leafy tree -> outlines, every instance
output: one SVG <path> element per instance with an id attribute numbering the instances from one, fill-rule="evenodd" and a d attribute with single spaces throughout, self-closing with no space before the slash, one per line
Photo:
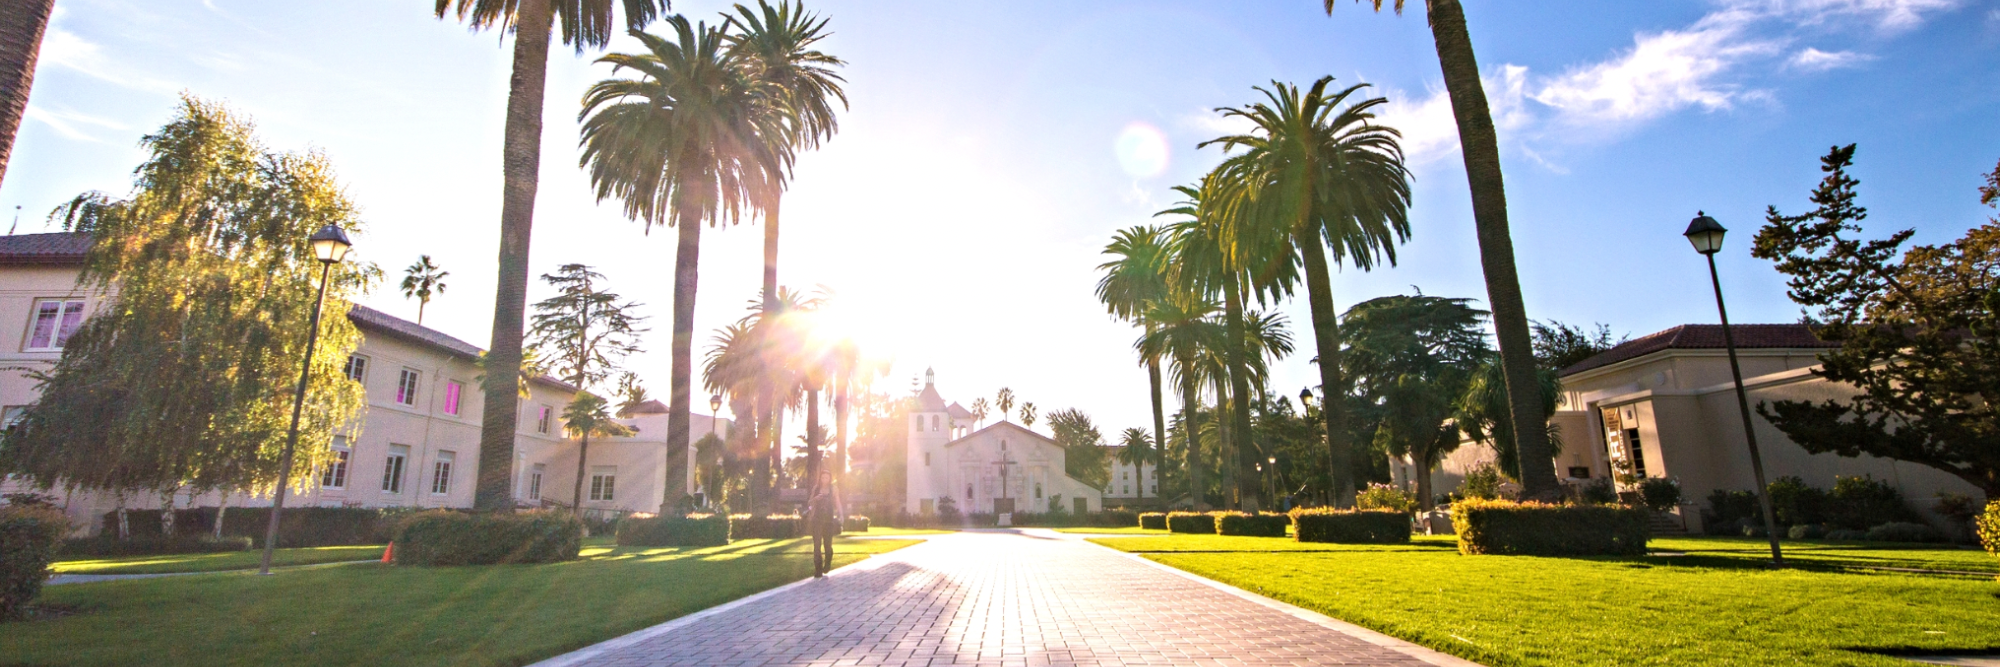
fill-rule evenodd
<path id="1" fill-rule="evenodd" d="M 427 305 L 434 295 L 442 295 L 447 288 L 443 280 L 450 273 L 439 269 L 433 262 L 428 254 L 420 256 L 418 261 L 405 269 L 405 275 L 400 286 L 406 298 L 415 298 L 420 302 L 417 323 L 421 325 Z"/>
<path id="2" fill-rule="evenodd" d="M 617 383 L 616 394 L 619 398 L 618 409 L 621 416 L 628 415 L 641 405 L 651 400 L 649 393 L 644 387 L 636 373 L 624 371 L 619 374 Z"/>
<path id="3" fill-rule="evenodd" d="M 26 109 L 41 42 L 54 5 L 54 0 L 11 0 L 0 3 L 0 179 L 4 177 L 12 146 Z"/>
<path id="4" fill-rule="evenodd" d="M 494 318 L 489 346 L 494 368 L 484 390 L 478 475 L 473 506 L 483 511 L 506 511 L 512 508 L 511 478 L 519 404 L 508 395 L 523 374 L 522 359 L 529 276 L 528 262 L 538 175 L 549 47 L 554 27 L 560 24 L 562 42 L 574 46 L 579 56 L 588 48 L 602 48 L 609 43 L 620 7 L 628 30 L 641 30 L 668 8 L 665 0 L 435 0 L 434 11 L 437 18 L 454 17 L 475 31 L 495 28 L 515 34 L 512 71 L 503 136 L 503 183 Z"/>
<path id="5" fill-rule="evenodd" d="M 1468 306 L 1469 299 L 1417 296 L 1388 296 L 1365 301 L 1348 310 L 1340 325 L 1350 346 L 1342 354 L 1344 369 L 1363 401 L 1380 407 L 1374 438 L 1390 456 L 1408 457 L 1416 469 L 1419 502 L 1426 512 L 1435 508 L 1430 470 L 1460 444 L 1460 426 L 1466 422 L 1459 405 L 1468 385 L 1489 355 L 1482 326 L 1486 313 Z"/>
<path id="6" fill-rule="evenodd" d="M 674 30 L 671 38 L 633 31 L 647 51 L 634 54 L 609 54 L 598 61 L 614 65 L 614 73 L 630 69 L 634 77 L 606 79 L 590 87 L 583 100 L 582 157 L 599 200 L 619 198 L 627 217 L 678 228 L 675 266 L 667 444 L 670 449 L 685 451 L 690 441 L 693 369 L 692 350 L 701 225 L 735 221 L 790 161 L 789 154 L 775 150 L 773 139 L 790 131 L 780 119 L 766 112 L 768 90 L 753 79 L 743 59 L 728 50 L 724 31 L 675 15 L 662 20 Z"/>
<path id="7" fill-rule="evenodd" d="M 1854 387 L 1860 393 L 1848 400 L 1768 402 L 1757 411 L 1807 451 L 1852 457 L 1866 454 L 1916 463 L 1941 470 L 1981 488 L 1988 497 L 2000 497 L 2000 384 L 2000 219 L 1990 219 L 1949 244 L 1902 247 L 1915 231 L 1906 229 L 1872 241 L 1859 238 L 1867 210 L 1857 204 L 1857 180 L 1848 175 L 1856 146 L 1835 147 L 1821 161 L 1826 176 L 1811 195 L 1815 210 L 1787 217 L 1772 206 L 1755 241 L 1753 256 L 1773 261 L 1788 278 L 1789 296 L 1804 308 L 1817 336 L 1840 346 L 1820 354 L 1821 365 L 1811 371 L 1815 376 Z M 1983 203 L 1994 206 L 2000 171 L 1998 166 L 1981 191 Z"/>
<path id="8" fill-rule="evenodd" d="M 1349 102 L 1366 84 L 1329 92 L 1333 77 L 1321 77 L 1302 93 L 1297 86 L 1273 82 L 1272 90 L 1260 89 L 1267 101 L 1220 110 L 1224 116 L 1249 120 L 1254 128 L 1249 134 L 1225 136 L 1202 143 L 1243 150 L 1217 166 L 1216 175 L 1229 181 L 1224 256 L 1246 272 L 1261 298 L 1288 294 L 1302 278 L 1307 290 L 1322 386 L 1331 394 L 1345 394 L 1340 358 L 1341 344 L 1326 253 L 1331 252 L 1333 260 L 1370 271 L 1381 260 L 1395 264 L 1394 245 L 1408 238 L 1410 189 L 1396 130 L 1375 124 L 1373 109 L 1388 102 L 1380 97 Z M 1353 453 L 1344 436 L 1347 425 L 1343 401 L 1331 402 L 1326 422 L 1329 465 L 1335 470 L 1333 495 L 1338 506 L 1352 501 Z"/>
<path id="9" fill-rule="evenodd" d="M 1515 422 L 1531 421 L 1551 411 L 1543 402 L 1542 381 L 1537 377 L 1531 332 L 1522 297 L 1509 226 L 1504 183 L 1495 128 L 1460 0 L 1424 0 L 1425 10 L 1457 128 L 1473 209 L 1473 218 L 1510 411 Z M 1525 429 L 1519 434 L 1518 461 L 1531 461 L 1520 480 L 1525 498 L 1555 499 L 1561 492 L 1553 464 L 1541 465 L 1541 460 L 1553 461 L 1554 444 L 1546 438 L 1546 429 Z M 1323 9 L 1330 15 L 1338 0 L 1323 0 Z M 1384 0 L 1356 0 L 1371 3 L 1379 14 Z M 1395 0 L 1393 7 L 1399 15 L 1406 2 Z"/>
<path id="10" fill-rule="evenodd" d="M 1109 481 L 1109 473 L 1102 435 L 1088 415 L 1074 408 L 1052 411 L 1049 415 L 1049 422 L 1056 443 L 1065 449 L 1065 466 L 1067 475 L 1094 488 L 1103 488 Z"/>
<path id="11" fill-rule="evenodd" d="M 1117 461 L 1133 467 L 1138 490 L 1135 497 L 1142 500 L 1145 496 L 1145 465 L 1152 460 L 1153 440 L 1146 430 L 1141 428 L 1126 428 L 1121 435 L 1121 448 L 1117 454 Z"/>
<path id="12" fill-rule="evenodd" d="M 346 315 L 350 297 L 365 290 L 380 273 L 370 264 L 332 266 L 316 351 L 310 362 L 299 449 L 290 470 L 281 469 L 281 451 L 287 435 L 322 267 L 307 244 L 308 235 L 331 223 L 353 231 L 362 225 L 322 154 L 272 152 L 256 141 L 250 123 L 217 104 L 184 96 L 176 118 L 141 142 L 149 157 L 136 171 L 133 194 L 122 200 L 97 192 L 82 194 L 56 211 L 66 230 L 87 234 L 92 242 L 79 280 L 109 301 L 79 326 L 44 332 L 64 348 L 59 362 L 47 373 L 34 373 L 43 392 L 0 446 L 0 469 L 27 476 L 43 488 L 165 491 L 181 487 L 269 492 L 282 480 L 298 482 L 326 462 L 335 435 L 353 436 L 365 400 L 360 386 L 341 371 L 361 336 Z"/>
<path id="13" fill-rule="evenodd" d="M 579 391 L 563 411 L 564 428 L 579 438 L 579 457 L 572 497 L 572 512 L 580 516 L 582 508 L 584 481 L 587 471 L 587 453 L 591 437 L 625 437 L 636 433 L 631 428 L 614 420 L 611 413 L 609 400 L 587 391 Z"/>
<path id="14" fill-rule="evenodd" d="M 1532 334 L 1535 354 L 1539 367 L 1545 371 L 1560 371 L 1611 349 L 1629 340 L 1629 336 L 1614 338 L 1608 325 L 1599 323 L 1593 331 L 1580 326 L 1551 321 L 1547 323 L 1538 322 L 1532 323 Z"/>
<path id="15" fill-rule="evenodd" d="M 1497 469 L 1511 479 L 1519 479 L 1521 458 L 1514 445 L 1518 440 L 1514 435 L 1512 405 L 1501 360 L 1496 355 L 1488 357 L 1466 387 L 1466 392 L 1462 400 L 1460 428 L 1468 437 L 1495 450 Z M 1543 434 L 1550 445 L 1548 455 L 1551 461 L 1561 453 L 1562 443 L 1557 425 L 1547 420 L 1554 415 L 1561 392 L 1561 382 L 1555 370 L 1543 367 L 1536 372 L 1537 389 L 1541 394 Z"/>
<path id="16" fill-rule="evenodd" d="M 1166 280 L 1166 263 L 1168 258 L 1164 232 L 1160 227 L 1141 225 L 1118 231 L 1102 253 L 1114 258 L 1098 266 L 1103 274 L 1096 286 L 1096 295 L 1114 318 L 1140 324 L 1143 331 L 1150 333 L 1156 325 L 1147 318 L 1152 304 L 1168 297 L 1169 289 Z M 1139 362 L 1147 368 L 1154 429 L 1150 442 L 1158 442 L 1164 439 L 1165 420 L 1162 392 L 1161 358 L 1158 354 L 1142 355 Z"/>

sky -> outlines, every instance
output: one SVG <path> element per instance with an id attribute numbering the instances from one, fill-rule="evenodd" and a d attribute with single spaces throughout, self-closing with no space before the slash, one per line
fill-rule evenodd
<path id="1" fill-rule="evenodd" d="M 878 386 L 898 395 L 929 367 L 946 398 L 966 403 L 1006 386 L 1042 409 L 1081 408 L 1108 434 L 1150 422 L 1145 373 L 1130 350 L 1137 330 L 1109 318 L 1092 293 L 1102 249 L 1114 230 L 1147 223 L 1222 156 L 1199 142 L 1239 130 L 1214 110 L 1260 100 L 1256 87 L 1334 76 L 1338 86 L 1366 83 L 1389 102 L 1382 122 L 1401 131 L 1413 174 L 1412 234 L 1394 266 L 1334 273 L 1336 308 L 1392 293 L 1485 298 L 1463 168 L 1432 42 L 1417 1 L 1404 16 L 1343 2 L 1329 16 L 1316 0 L 1141 2 L 919 2 L 812 0 L 833 33 L 822 49 L 843 59 L 850 103 L 831 142 L 801 157 L 784 208 L 780 283 L 833 288 L 864 346 L 894 363 Z M 1975 190 L 2000 155 L 2000 3 L 1972 0 L 1695 0 L 1646 2 L 1466 0 L 1467 19 L 1499 130 L 1516 258 L 1531 319 L 1608 326 L 1630 336 L 1717 318 L 1703 262 L 1678 234 L 1700 209 L 1733 230 L 1718 260 L 1733 322 L 1789 322 L 1801 315 L 1771 265 L 1748 254 L 1766 206 L 1801 212 L 1828 146 L 1860 143 L 1856 174 L 1872 235 L 1914 227 L 1916 243 L 1946 243 L 1989 217 Z M 81 192 L 129 193 L 141 137 L 170 120 L 181 93 L 223 101 L 252 120 L 271 149 L 324 152 L 363 215 L 355 254 L 391 276 L 362 303 L 414 320 L 418 305 L 393 288 L 397 275 L 423 253 L 452 273 L 424 323 L 483 347 L 490 332 L 499 211 L 501 137 L 511 58 L 510 38 L 433 18 L 428 1 L 62 0 L 46 37 L 28 111 L 0 195 L 20 234 L 54 230 L 47 213 Z M 616 202 L 596 202 L 576 159 L 579 98 L 611 68 L 560 44 L 551 50 L 532 262 L 535 276 L 572 262 L 592 265 L 652 317 L 646 352 L 629 362 L 657 397 L 666 395 L 674 232 L 623 219 Z M 703 230 L 696 358 L 714 330 L 739 318 L 759 287 L 762 227 L 754 221 Z M 1303 300 L 1278 304 L 1303 351 L 1274 364 L 1272 389 L 1283 396 L 1315 382 Z M 713 24 L 728 2 L 678 0 L 673 10 Z M 621 36 L 608 50 L 633 53 L 638 42 Z M 531 301 L 552 292 L 536 281 Z"/>

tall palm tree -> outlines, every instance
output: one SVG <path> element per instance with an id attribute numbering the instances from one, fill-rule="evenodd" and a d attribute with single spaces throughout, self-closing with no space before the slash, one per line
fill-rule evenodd
<path id="1" fill-rule="evenodd" d="M 1009 388 L 1003 387 L 996 394 L 994 405 L 998 408 L 1000 418 L 1003 422 L 1007 421 L 1009 416 L 1016 401 L 1016 397 L 1013 391 Z"/>
<path id="2" fill-rule="evenodd" d="M 562 39 L 579 53 L 608 45 L 616 18 L 614 6 L 621 7 L 628 31 L 643 28 L 666 10 L 666 0 L 435 0 L 435 15 L 441 19 L 451 15 L 476 31 L 497 27 L 516 35 L 503 141 L 503 186 L 494 316 L 489 347 L 493 367 L 492 382 L 485 383 L 475 509 L 500 512 L 512 508 L 511 490 L 514 440 L 519 404 L 509 396 L 519 375 L 524 333 L 532 216 L 537 187 L 549 44 L 555 23 L 560 20 Z"/>
<path id="3" fill-rule="evenodd" d="M 1145 316 L 1152 303 L 1166 297 L 1168 289 L 1166 282 L 1166 266 L 1167 256 L 1163 232 L 1159 227 L 1142 225 L 1118 231 L 1102 253 L 1115 258 L 1098 266 L 1103 274 L 1096 287 L 1096 294 L 1112 316 L 1125 321 L 1139 323 L 1144 331 L 1151 332 L 1153 325 Z M 1141 363 L 1147 367 L 1154 428 L 1152 442 L 1165 442 L 1165 425 L 1160 356 L 1141 356 Z"/>
<path id="4" fill-rule="evenodd" d="M 975 422 L 975 427 L 979 426 L 983 426 L 983 421 L 989 414 L 989 405 L 987 399 L 983 397 L 976 398 L 968 409 Z"/>
<path id="5" fill-rule="evenodd" d="M 1529 320 L 1526 314 L 1514 258 L 1497 137 L 1460 0 L 1425 0 L 1425 8 L 1457 126 L 1473 208 L 1473 216 L 1510 408 L 1509 413 L 1514 422 L 1540 424 L 1547 410 L 1539 389 Z M 1551 499 L 1561 494 L 1553 465 L 1553 446 L 1544 428 L 1516 429 L 1518 460 L 1524 463 L 1520 480 L 1524 497 Z M 1323 0 L 1323 9 L 1330 15 L 1337 0 Z M 1405 0 L 1394 0 L 1394 10 L 1400 15 Z M 1370 0 L 1378 13 L 1384 0 Z"/>
<path id="6" fill-rule="evenodd" d="M 610 437 L 626 437 L 635 432 L 629 427 L 612 419 L 609 400 L 586 391 L 578 393 L 563 411 L 564 428 L 579 437 L 579 457 L 573 491 L 572 511 L 580 517 L 582 508 L 584 481 L 587 471 L 587 454 L 591 436 Z"/>
<path id="7" fill-rule="evenodd" d="M 647 50 L 643 53 L 606 55 L 598 61 L 612 64 L 615 72 L 631 69 L 634 78 L 611 78 L 593 85 L 584 96 L 582 118 L 583 165 L 587 166 L 598 200 L 619 197 L 628 217 L 677 228 L 667 444 L 671 452 L 688 451 L 693 378 L 692 347 L 701 225 L 734 222 L 754 202 L 751 197 L 789 161 L 789 155 L 774 151 L 768 138 L 785 133 L 773 118 L 759 110 L 765 105 L 743 62 L 729 53 L 722 30 L 674 16 L 663 19 L 674 31 L 671 39 L 636 31 L 632 33 Z"/>
<path id="8" fill-rule="evenodd" d="M 1223 332 L 1212 316 L 1219 310 L 1214 303 L 1198 294 L 1183 294 L 1151 304 L 1148 319 L 1156 325 L 1135 344 L 1135 349 L 1143 356 L 1157 356 L 1168 360 L 1171 378 L 1180 391 L 1181 418 L 1184 440 L 1183 460 L 1187 466 L 1190 498 L 1194 509 L 1201 510 L 1206 503 L 1199 459 L 1196 414 L 1199 408 L 1199 392 L 1203 380 L 1202 359 L 1206 350 L 1217 346 Z M 1161 444 L 1163 461 L 1166 444 Z"/>
<path id="9" fill-rule="evenodd" d="M 787 132 L 769 138 L 783 143 L 786 154 L 814 148 L 837 132 L 838 122 L 832 103 L 837 99 L 843 109 L 848 105 L 841 85 L 845 80 L 833 70 L 846 63 L 812 47 L 826 37 L 826 20 L 805 11 L 803 5 L 783 0 L 776 6 L 760 0 L 756 10 L 741 4 L 734 5 L 736 15 L 725 14 L 727 25 L 741 26 L 741 30 L 728 32 L 731 54 L 742 59 L 757 84 L 765 89 L 766 112 L 782 120 Z M 789 174 L 781 173 L 767 182 L 757 196 L 765 227 L 762 282 L 765 313 L 774 314 L 779 308 L 777 278 L 781 200 Z M 758 397 L 757 429 L 776 449 L 778 445 L 772 393 L 769 389 Z"/>
<path id="10" fill-rule="evenodd" d="M 1339 325 L 1332 298 L 1327 253 L 1337 261 L 1368 271 L 1384 258 L 1393 266 L 1395 244 L 1408 238 L 1409 176 L 1393 129 L 1374 124 L 1374 108 L 1387 102 L 1379 97 L 1348 103 L 1366 84 L 1328 92 L 1332 77 L 1322 77 L 1302 93 L 1297 86 L 1273 82 L 1272 89 L 1256 88 L 1266 100 L 1221 110 L 1224 116 L 1246 119 L 1253 127 L 1248 134 L 1225 136 L 1204 143 L 1242 151 L 1217 166 L 1216 173 L 1234 186 L 1223 190 L 1237 198 L 1225 205 L 1224 257 L 1249 275 L 1261 298 L 1290 290 L 1303 269 L 1323 391 L 1330 398 L 1325 407 L 1328 463 L 1336 505 L 1345 506 L 1354 497 L 1354 461 L 1345 406 L 1346 387 L 1341 370 Z"/>
<path id="11" fill-rule="evenodd" d="M 419 260 L 406 269 L 404 278 L 400 286 L 406 297 L 419 300 L 419 316 L 416 322 L 421 326 L 428 302 L 435 295 L 442 295 L 447 289 L 443 279 L 449 276 L 449 272 L 440 270 L 428 254 L 421 255 Z"/>
<path id="12" fill-rule="evenodd" d="M 1134 499 L 1143 500 L 1145 496 L 1145 476 L 1144 465 L 1152 460 L 1153 439 L 1144 428 L 1127 428 L 1122 432 L 1121 443 L 1122 447 L 1118 453 L 1118 461 L 1133 467 L 1137 491 Z"/>
<path id="13" fill-rule="evenodd" d="M 0 181 L 4 178 L 12 147 L 27 105 L 38 58 L 39 49 L 55 0 L 0 0 Z"/>

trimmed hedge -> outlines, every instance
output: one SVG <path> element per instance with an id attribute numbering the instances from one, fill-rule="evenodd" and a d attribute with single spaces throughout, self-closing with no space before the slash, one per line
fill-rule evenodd
<path id="1" fill-rule="evenodd" d="M 869 532 L 871 525 L 869 517 L 858 515 L 849 515 L 843 520 L 842 532 Z"/>
<path id="2" fill-rule="evenodd" d="M 1878 541 L 1920 543 L 1945 542 L 1945 536 L 1934 528 L 1926 524 L 1907 522 L 1889 522 L 1869 528 L 1864 535 L 1867 540 Z"/>
<path id="3" fill-rule="evenodd" d="M 728 545 L 731 537 L 731 519 L 725 514 L 692 514 L 681 516 L 664 516 L 648 518 L 625 517 L 615 525 L 616 543 L 620 546 L 669 547 L 699 547 Z"/>
<path id="4" fill-rule="evenodd" d="M 1295 527 L 1295 539 L 1301 542 L 1388 544 L 1409 543 L 1412 531 L 1410 515 L 1397 511 L 1373 510 L 1345 510 L 1321 507 L 1317 508 L 1300 508 L 1292 510 L 1290 517 Z"/>
<path id="5" fill-rule="evenodd" d="M 54 561 L 69 527 L 66 517 L 60 511 L 38 507 L 0 507 L 0 620 L 15 618 L 28 603 L 37 597 L 48 575 L 48 568 Z"/>
<path id="6" fill-rule="evenodd" d="M 253 547 L 253 540 L 247 537 L 225 537 L 218 540 L 206 534 L 165 536 L 156 535 L 136 535 L 126 540 L 118 540 L 113 534 L 65 540 L 62 552 L 68 555 L 109 557 L 124 556 L 215 553 L 246 551 Z"/>
<path id="7" fill-rule="evenodd" d="M 395 535 L 394 560 L 400 564 L 438 566 L 557 562 L 577 559 L 585 530 L 582 521 L 569 513 L 558 511 L 539 511 L 508 514 L 477 514 L 446 510 L 433 510 L 412 515 L 401 522 Z"/>
<path id="8" fill-rule="evenodd" d="M 1289 515 L 1265 513 L 1252 514 L 1241 512 L 1217 512 L 1215 522 L 1218 534 L 1229 536 L 1285 537 L 1291 522 Z"/>
<path id="9" fill-rule="evenodd" d="M 1167 514 L 1158 512 L 1143 513 L 1138 515 L 1138 525 L 1141 529 L 1156 530 L 1165 530 L 1168 528 L 1167 523 Z"/>
<path id="10" fill-rule="evenodd" d="M 1209 513 L 1183 512 L 1176 511 L 1166 514 L 1166 521 L 1168 529 L 1174 533 L 1216 534 L 1215 521 L 1215 516 Z"/>
<path id="11" fill-rule="evenodd" d="M 730 516 L 732 539 L 790 539 L 807 535 L 803 519 L 798 515 L 770 515 L 758 517 L 747 514 L 735 514 Z"/>
<path id="12" fill-rule="evenodd" d="M 378 544 L 390 540 L 395 519 L 415 513 L 410 510 L 337 507 L 287 507 L 281 515 L 278 542 L 281 548 Z M 266 534 L 270 509 L 266 507 L 243 508 L 231 507 L 223 515 L 224 524 L 222 533 L 224 537 L 248 537 L 260 543 Z M 177 535 L 213 535 L 217 507 L 175 509 L 175 530 Z M 162 534 L 161 510 L 126 510 L 132 537 Z M 117 532 L 117 512 L 111 511 L 102 516 L 101 533 L 115 536 Z"/>
<path id="13" fill-rule="evenodd" d="M 1490 500 L 1466 500 L 1452 505 L 1452 517 L 1461 553 L 1560 556 L 1607 555 L 1637 556 L 1645 554 L 1649 533 L 1647 509 L 1594 505 L 1557 505 Z"/>

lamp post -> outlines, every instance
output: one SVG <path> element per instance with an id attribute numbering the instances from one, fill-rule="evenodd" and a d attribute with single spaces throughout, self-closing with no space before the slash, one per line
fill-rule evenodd
<path id="1" fill-rule="evenodd" d="M 1704 212 L 1698 211 L 1697 217 L 1693 219 L 1684 234 L 1696 251 L 1706 257 L 1719 313 L 1725 343 L 1744 429 L 1759 501 L 1773 559 L 1773 565 L 1781 567 L 1783 563 L 1773 508 L 1769 495 L 1756 436 L 1731 329 L 1724 304 L 1714 257 L 1720 249 L 1727 230 Z"/>
<path id="2" fill-rule="evenodd" d="M 709 402 L 711 409 L 711 435 L 715 435 L 717 426 L 717 417 L 719 414 L 719 409 L 723 402 L 723 398 L 721 394 L 713 394 Z"/>
<path id="3" fill-rule="evenodd" d="M 280 523 L 280 518 L 290 481 L 289 476 L 298 439 L 300 422 L 318 336 L 322 308 L 332 267 L 344 260 L 353 245 L 343 230 L 335 224 L 329 224 L 309 237 L 309 243 L 316 259 L 322 264 L 322 274 L 309 323 L 308 341 L 300 378 L 296 386 L 294 407 L 286 443 L 282 452 L 279 483 L 276 489 L 267 527 L 259 571 L 259 575 L 269 575 Z"/>

